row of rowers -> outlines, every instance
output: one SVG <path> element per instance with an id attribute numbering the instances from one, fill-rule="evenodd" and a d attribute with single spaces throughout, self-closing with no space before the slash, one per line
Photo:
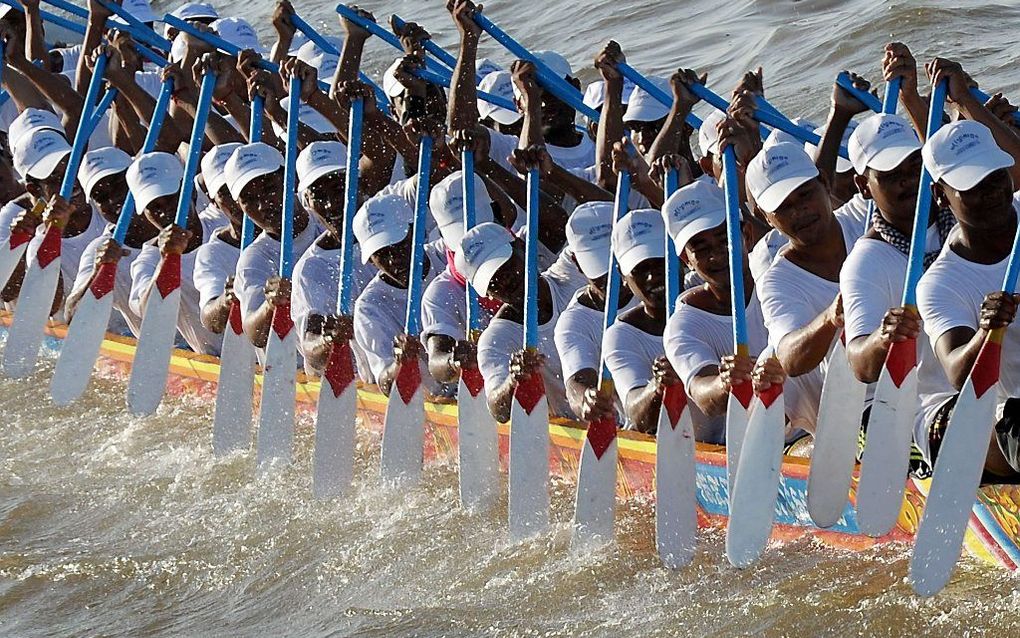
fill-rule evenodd
<path id="1" fill-rule="evenodd" d="M 866 108 L 837 86 L 817 150 L 773 134 L 763 143 L 753 116 L 755 95 L 763 92 L 760 72 L 743 76 L 728 113 L 708 116 L 697 134 L 702 157 L 694 159 L 685 120 L 698 100 L 687 87 L 699 77 L 683 69 L 662 84 L 675 95 L 671 109 L 660 108 L 640 90 L 627 95 L 616 65 L 623 53 L 611 42 L 594 59 L 603 80 L 585 93 L 602 117 L 585 135 L 574 128 L 575 111 L 537 85 L 533 64 L 518 61 L 499 79 L 514 97 L 519 112 L 494 111 L 476 100 L 478 29 L 470 18 L 471 2 L 457 0 L 449 5 L 462 39 L 450 95 L 408 72 L 422 57 L 423 30 L 413 24 L 402 40 L 409 51 L 383 77 L 393 117 L 376 108 L 372 91 L 354 79 L 368 34 L 344 20 L 343 54 L 353 65 L 337 65 L 330 94 L 318 90 L 316 66 L 286 57 L 280 78 L 256 71 L 248 59 L 192 55 L 202 44 L 186 38 L 185 56 L 196 64 L 168 66 L 178 88 L 159 148 L 177 150 L 186 137 L 197 96 L 195 78 L 211 67 L 220 75 L 199 178 L 200 197 L 183 229 L 171 225 L 183 172 L 178 156 L 162 151 L 131 157 L 132 147 L 91 149 L 78 177 L 83 189 L 70 203 L 51 204 L 51 213 L 68 219 L 65 229 L 66 291 L 63 310 L 68 320 L 101 261 L 119 260 L 116 308 L 134 331 L 162 259 L 181 253 L 184 277 L 179 333 L 193 350 L 215 354 L 234 297 L 240 301 L 245 332 L 258 347 L 265 345 L 274 307 L 291 300 L 306 371 L 321 370 L 333 339 L 353 339 L 360 377 L 387 392 L 400 360 L 421 355 L 438 394 L 447 391 L 465 367 L 479 366 L 493 417 L 506 421 L 517 382 L 540 369 L 553 415 L 590 420 L 613 413 L 636 430 L 654 431 L 664 387 L 682 382 L 695 408 L 698 439 L 723 443 L 722 423 L 731 386 L 749 379 L 760 389 L 784 380 L 790 440 L 814 430 L 827 355 L 842 332 L 855 376 L 874 384 L 891 343 L 918 337 L 920 409 L 916 419 L 917 470 L 931 462 L 958 392 L 988 331 L 1013 321 L 1017 297 L 998 291 L 1017 224 L 1014 189 L 1020 145 L 1009 105 L 998 95 L 985 105 L 970 96 L 971 80 L 958 64 L 937 58 L 929 67 L 930 80 L 947 80 L 955 119 L 922 144 L 927 99 L 918 92 L 916 61 L 901 43 L 885 47 L 883 74 L 904 77 L 900 100 L 906 114 L 854 118 Z M 286 118 L 279 105 L 291 76 L 298 78 L 310 118 L 329 124 L 300 129 L 293 282 L 276 278 L 284 165 L 278 133 L 253 144 L 226 118 L 248 122 L 251 94 L 266 95 L 266 116 L 280 125 Z M 8 132 L 15 166 L 29 192 L 6 205 L 3 224 L 18 232 L 39 222 L 25 213 L 31 201 L 54 195 L 69 151 L 63 121 L 27 106 Z M 366 102 L 358 210 L 351 223 L 357 241 L 353 317 L 337 317 L 336 305 L 343 216 L 346 114 L 356 96 Z M 742 253 L 749 356 L 734 354 L 720 147 L 733 146 L 742 183 Z M 402 336 L 411 256 L 418 144 L 422 130 L 434 136 L 420 339 Z M 521 174 L 535 166 L 541 173 L 538 315 L 540 338 L 537 352 L 523 351 L 524 249 L 521 230 L 527 188 Z M 1020 396 L 1020 348 L 1006 346 L 1002 374 L 1003 419 L 989 448 L 988 471 L 1001 477 L 1020 471 L 1014 396 Z M 936 180 L 917 315 L 900 305 L 922 162 Z M 107 78 L 128 104 L 114 125 L 128 130 L 151 113 L 152 95 L 138 88 L 122 34 L 104 51 L 111 56 Z M 685 291 L 671 316 L 666 312 L 665 260 L 667 235 L 689 268 Z M 30 105 L 44 75 L 17 59 L 4 82 L 20 105 Z M 459 151 L 475 151 L 476 226 L 465 233 Z M 604 336 L 601 328 L 611 250 L 623 277 L 619 320 Z M 486 326 L 475 346 L 465 337 L 465 286 L 470 284 L 482 298 Z M 138 211 L 123 247 L 113 244 L 106 229 L 129 191 Z M 632 176 L 631 212 L 613 224 L 611 199 L 618 173 Z M 545 64 L 579 87 L 568 62 L 556 54 L 542 53 Z M 682 187 L 665 201 L 661 181 L 666 168 L 679 169 Z M 616 396 L 596 392 L 602 358 L 614 377 Z M 242 213 L 253 220 L 261 232 L 248 247 L 240 248 Z M 836 160 L 841 143 L 849 148 L 850 161 Z M 15 299 L 16 276 L 4 294 Z"/>

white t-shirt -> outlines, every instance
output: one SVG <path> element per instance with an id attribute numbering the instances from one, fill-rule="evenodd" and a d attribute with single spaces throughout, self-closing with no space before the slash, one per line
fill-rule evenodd
<path id="1" fill-rule="evenodd" d="M 426 342 L 431 335 L 445 335 L 457 340 L 465 339 L 467 332 L 466 308 L 467 304 L 465 286 L 459 283 L 447 267 L 430 283 L 423 294 L 422 305 L 422 341 Z M 479 306 L 479 314 L 480 326 L 483 331 L 493 316 L 483 306 Z"/>
<path id="2" fill-rule="evenodd" d="M 60 271 L 64 286 L 65 294 L 70 291 L 70 286 L 77 276 L 82 253 L 91 242 L 102 234 L 107 224 L 98 213 L 93 210 L 90 219 L 90 223 L 86 230 L 72 237 L 65 237 L 61 239 L 60 256 Z M 30 262 L 34 257 L 45 236 L 47 228 L 46 224 L 40 224 L 36 229 L 35 235 L 29 244 L 26 253 L 26 263 Z M 7 239 L 10 235 L 10 228 L 7 228 Z"/>
<path id="3" fill-rule="evenodd" d="M 578 372 L 585 369 L 599 370 L 600 367 L 604 312 L 592 309 L 580 303 L 578 299 L 586 290 L 582 289 L 577 291 L 559 317 L 554 330 L 554 341 L 561 364 L 564 379 L 569 379 Z"/>
<path id="4" fill-rule="evenodd" d="M 234 291 L 240 303 L 243 316 L 247 317 L 258 310 L 265 301 L 264 287 L 267 281 L 279 273 L 280 243 L 264 231 L 248 246 L 241 252 L 236 268 Z M 322 230 L 310 216 L 308 223 L 304 230 L 293 239 L 292 248 L 294 263 L 301 257 Z"/>
<path id="5" fill-rule="evenodd" d="M 404 332 L 408 294 L 407 289 L 396 288 L 385 281 L 380 274 L 376 274 L 364 288 L 354 304 L 354 330 L 355 342 L 364 350 L 372 382 L 377 382 L 383 373 L 394 361 L 393 347 L 396 336 Z M 445 248 L 441 243 L 431 243 L 425 245 L 425 253 L 431 265 L 422 286 L 426 287 L 446 267 Z M 427 386 L 434 387 L 430 375 L 424 375 Z"/>
<path id="6" fill-rule="evenodd" d="M 190 348 L 196 352 L 206 354 L 219 354 L 222 337 L 211 332 L 202 325 L 199 304 L 199 293 L 194 284 L 194 270 L 199 250 L 196 249 L 181 255 L 181 301 L 177 324 L 178 331 Z M 144 316 L 142 301 L 143 294 L 155 283 L 154 279 L 161 260 L 161 254 L 155 239 L 146 243 L 131 266 L 132 285 L 130 296 L 130 308 L 136 314 Z M 208 226 L 203 222 L 203 243 L 208 242 L 215 229 Z"/>
<path id="7" fill-rule="evenodd" d="M 221 234 L 226 230 L 220 229 L 213 233 L 209 240 L 198 247 L 194 270 L 194 284 L 199 293 L 199 306 L 203 311 L 208 304 L 223 295 L 227 278 L 234 275 L 240 255 L 240 248 L 232 245 L 221 239 Z"/>
<path id="8" fill-rule="evenodd" d="M 542 274 L 543 278 L 548 282 L 552 300 L 552 314 L 550 320 L 538 327 L 538 349 L 546 358 L 543 375 L 550 416 L 575 418 L 566 398 L 563 371 L 555 345 L 554 331 L 559 318 L 574 292 L 567 283 L 560 279 Z M 524 347 L 524 326 L 508 319 L 494 318 L 478 340 L 478 363 L 484 379 L 487 391 L 500 387 L 510 375 L 509 367 L 510 355 Z"/>
<path id="9" fill-rule="evenodd" d="M 552 160 L 561 167 L 569 171 L 582 171 L 594 165 L 595 159 L 595 144 L 588 136 L 583 135 L 580 143 L 572 147 L 563 147 L 550 144 L 546 144 L 546 148 Z M 516 170 L 507 159 L 518 146 L 519 138 L 515 136 L 503 134 L 487 128 L 490 138 L 490 156 L 492 160 L 510 172 L 516 174 Z"/>
<path id="10" fill-rule="evenodd" d="M 130 296 L 132 285 L 131 268 L 140 251 L 125 245 L 123 248 L 128 251 L 128 255 L 122 257 L 119 261 L 113 291 L 113 306 L 118 312 L 131 333 L 136 337 L 140 334 L 141 316 L 132 309 L 130 303 Z M 103 243 L 113 235 L 109 232 L 105 232 L 88 244 L 81 255 L 76 276 L 71 291 L 86 285 L 92 277 L 95 269 L 96 254 Z M 117 332 L 115 318 L 111 318 L 111 331 Z"/>
<path id="11" fill-rule="evenodd" d="M 624 321 L 618 320 L 606 331 L 605 338 L 606 362 L 613 379 L 615 388 L 619 401 L 625 405 L 627 396 L 634 389 L 646 386 L 652 378 L 652 366 L 656 358 L 664 355 L 663 337 L 646 332 Z"/>
<path id="12" fill-rule="evenodd" d="M 413 211 L 416 207 L 417 201 L 417 175 L 400 179 L 394 181 L 389 185 L 380 190 L 374 197 L 380 197 L 386 195 L 397 195 L 404 199 Z M 426 225 L 426 242 L 432 242 L 439 240 L 441 236 L 436 222 L 430 211 L 425 215 Z"/>

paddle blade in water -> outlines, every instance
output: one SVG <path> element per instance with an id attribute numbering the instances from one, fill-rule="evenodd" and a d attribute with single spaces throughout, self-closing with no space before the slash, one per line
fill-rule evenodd
<path id="1" fill-rule="evenodd" d="M 385 415 L 384 426 L 381 448 L 381 478 L 388 483 L 407 485 L 416 484 L 420 479 L 424 450 L 424 392 L 421 381 L 420 361 L 414 360 L 402 364 L 392 385 Z"/>
<path id="2" fill-rule="evenodd" d="M 353 472 L 355 445 L 355 421 L 357 405 L 357 389 L 355 381 L 353 354 L 349 342 L 334 342 L 322 378 L 317 407 L 312 475 L 312 490 L 314 498 L 325 499 L 341 496 L 349 487 L 353 479 Z"/>
<path id="3" fill-rule="evenodd" d="M 877 385 L 871 411 L 856 498 L 859 527 L 863 533 L 877 537 L 888 533 L 895 524 L 901 509 L 909 467 L 910 446 L 914 421 L 918 406 L 918 382 L 916 362 L 916 340 L 910 340 L 894 344 L 891 348 Z"/>
<path id="4" fill-rule="evenodd" d="M 499 484 L 499 458 L 497 426 L 488 409 L 482 376 L 478 368 L 471 368 L 463 371 L 459 384 L 457 400 L 458 423 L 459 479 L 461 505 L 470 511 L 483 512 L 490 510 L 497 503 Z"/>
<path id="5" fill-rule="evenodd" d="M 613 539 L 617 472 L 617 443 L 615 418 L 593 422 L 589 425 L 580 460 L 575 506 L 573 537 L 572 541 L 575 546 L 584 547 L 608 542 Z"/>
<path id="6" fill-rule="evenodd" d="M 256 451 L 257 467 L 262 471 L 275 461 L 290 463 L 292 455 L 295 411 L 297 355 L 296 331 L 290 315 L 289 302 L 275 308 L 266 349 L 266 361 L 264 369 L 261 405 L 259 417 Z"/>
<path id="7" fill-rule="evenodd" d="M 781 386 L 775 386 L 756 400 L 749 418 L 740 456 L 733 492 L 730 499 L 730 517 L 726 533 L 726 555 L 729 562 L 736 567 L 746 567 L 756 562 L 767 544 L 772 529 L 777 500 L 784 444 L 785 422 L 785 407 Z"/>
<path id="8" fill-rule="evenodd" d="M 838 339 L 830 356 L 821 396 L 808 482 L 807 495 L 808 510 L 814 523 L 821 528 L 831 527 L 842 517 L 848 501 L 851 478 L 855 463 L 858 436 L 867 386 L 855 377 L 850 367 L 842 340 Z"/>
<path id="9" fill-rule="evenodd" d="M 99 268 L 90 287 L 81 298 L 61 348 L 50 385 L 50 394 L 55 404 L 65 406 L 78 399 L 87 387 L 107 329 L 113 308 L 114 288 L 117 271 L 117 263 L 103 263 Z"/>
<path id="10" fill-rule="evenodd" d="M 949 580 L 961 552 L 961 546 L 975 501 L 995 421 L 1001 342 L 989 337 L 979 354 L 970 376 L 962 389 L 949 421 L 935 464 L 930 489 L 917 533 L 909 573 L 913 590 L 921 596 L 931 596 L 939 592 Z"/>
<path id="11" fill-rule="evenodd" d="M 512 539 L 519 540 L 540 534 L 548 527 L 550 499 L 548 490 L 549 470 L 548 405 L 544 390 L 544 382 L 540 373 L 536 373 L 518 384 L 512 402 L 510 424 L 508 505 L 509 532 Z"/>
<path id="12" fill-rule="evenodd" d="M 213 451 L 216 456 L 226 455 L 236 450 L 247 450 L 251 443 L 252 409 L 256 360 L 255 348 L 243 331 L 240 304 L 235 299 L 230 310 L 229 319 L 224 331 L 213 426 Z"/>
<path id="13" fill-rule="evenodd" d="M 127 401 L 130 412 L 137 415 L 148 415 L 154 413 L 164 395 L 176 332 L 181 293 L 180 288 L 180 256 L 167 254 L 163 259 L 159 272 L 146 301 L 135 357 L 131 370 L 127 391 Z"/>
<path id="14" fill-rule="evenodd" d="M 665 566 L 674 569 L 687 565 L 695 556 L 697 539 L 697 497 L 694 430 L 690 411 L 687 406 L 687 399 L 683 386 L 667 386 L 663 399 L 663 406 L 660 411 L 656 440 L 655 488 L 656 494 L 656 541 L 659 556 Z"/>
<path id="15" fill-rule="evenodd" d="M 728 398 L 726 418 L 727 483 L 730 494 L 732 494 L 742 445 L 748 423 L 749 413 L 753 398 L 753 392 L 750 382 L 744 382 L 732 388 Z"/>
<path id="16" fill-rule="evenodd" d="M 3 370 L 6 375 L 16 378 L 28 376 L 34 370 L 45 329 L 45 325 L 50 315 L 60 276 L 61 229 L 49 225 L 45 230 L 38 245 L 33 245 L 27 252 L 26 272 L 10 329 L 3 357 Z"/>

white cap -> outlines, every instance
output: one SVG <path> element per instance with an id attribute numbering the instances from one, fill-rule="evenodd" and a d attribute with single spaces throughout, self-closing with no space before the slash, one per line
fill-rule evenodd
<path id="1" fill-rule="evenodd" d="M 225 180 L 231 195 L 234 199 L 238 200 L 243 188 L 255 178 L 271 173 L 283 167 L 284 159 L 281 153 L 273 147 L 261 142 L 238 146 L 228 159 L 224 168 Z"/>
<path id="2" fill-rule="evenodd" d="M 0 3 L 0 20 L 4 17 L 9 13 L 14 10 L 14 7 L 10 5 Z"/>
<path id="3" fill-rule="evenodd" d="M 854 166 L 850 160 L 837 156 L 837 162 L 836 169 L 837 173 L 844 173 L 853 170 Z M 858 122 L 851 120 L 844 132 L 841 141 L 841 146 L 847 146 L 852 133 L 859 126 Z M 818 146 L 805 141 L 804 145 L 805 149 L 813 159 L 817 159 Z M 817 127 L 812 131 L 820 137 L 825 135 L 825 126 L 821 127 Z"/>
<path id="4" fill-rule="evenodd" d="M 464 227 L 463 175 L 462 171 L 455 171 L 433 186 L 429 198 L 429 208 L 448 249 L 455 250 L 460 243 L 464 234 Z M 493 221 L 492 202 L 483 179 L 476 173 L 474 177 L 475 225 Z"/>
<path id="5" fill-rule="evenodd" d="M 300 192 L 308 188 L 321 177 L 327 174 L 345 169 L 347 158 L 347 149 L 343 144 L 337 141 L 315 141 L 304 148 L 299 154 L 296 160 L 296 172 L 298 180 L 297 190 Z"/>
<path id="6" fill-rule="evenodd" d="M 483 78 L 487 75 L 491 73 L 503 70 L 501 66 L 488 58 L 481 58 L 476 61 L 476 75 Z"/>
<path id="7" fill-rule="evenodd" d="M 665 106 L 650 94 L 639 87 L 635 86 L 631 92 L 624 117 L 624 121 L 654 122 L 667 116 L 670 110 L 670 106 Z M 667 95 L 671 95 L 671 89 L 667 80 L 653 77 L 648 79 L 653 85 L 665 91 Z"/>
<path id="8" fill-rule="evenodd" d="M 51 51 L 60 54 L 62 61 L 62 72 L 70 71 L 76 73 L 77 64 L 80 58 L 81 50 L 81 46 L 74 46 L 72 47 L 63 47 L 51 49 Z"/>
<path id="9" fill-rule="evenodd" d="M 962 120 L 945 125 L 926 141 L 922 149 L 924 165 L 932 176 L 933 181 L 942 181 L 954 189 L 960 191 L 970 190 L 994 171 L 1015 165 L 1013 157 L 1002 150 L 995 142 L 989 129 L 983 125 L 972 120 Z"/>
<path id="10" fill-rule="evenodd" d="M 373 196 L 359 208 L 353 219 L 353 232 L 359 244 L 363 263 L 368 263 L 371 256 L 383 248 L 399 243 L 407 237 L 414 215 L 413 209 L 404 197 L 396 194 L 386 194 Z"/>
<path id="11" fill-rule="evenodd" d="M 296 53 L 296 57 L 303 62 L 315 68 L 320 79 L 331 78 L 335 73 L 339 60 L 339 56 L 324 50 L 312 41 L 307 41 L 299 47 Z M 342 49 L 343 41 L 340 37 L 325 36 L 327 41 L 333 44 L 338 51 Z"/>
<path id="12" fill-rule="evenodd" d="M 478 90 L 502 97 L 513 102 L 515 95 L 510 73 L 506 71 L 496 71 L 484 76 L 478 86 Z M 488 117 L 503 125 L 510 125 L 515 123 L 523 117 L 521 113 L 490 104 L 481 98 L 478 98 L 477 103 L 479 114 L 482 119 Z"/>
<path id="13" fill-rule="evenodd" d="M 258 53 L 262 54 L 266 52 L 259 41 L 256 32 L 250 23 L 243 18 L 237 17 L 219 18 L 209 25 L 220 37 L 241 49 L 251 49 Z"/>
<path id="14" fill-rule="evenodd" d="M 477 225 L 465 233 L 455 253 L 455 268 L 472 286 L 479 295 L 488 297 L 488 289 L 492 278 L 498 270 L 502 266 L 512 257 L 514 237 L 507 229 L 498 224 L 490 222 Z"/>
<path id="15" fill-rule="evenodd" d="M 202 2 L 187 2 L 176 9 L 169 14 L 182 20 L 205 19 L 218 19 L 220 16 L 216 9 L 210 4 Z"/>
<path id="16" fill-rule="evenodd" d="M 53 112 L 48 110 L 35 108 L 27 108 L 12 121 L 8 129 L 8 145 L 14 151 L 27 133 L 35 129 L 52 129 L 63 134 L 65 130 L 60 117 Z"/>
<path id="17" fill-rule="evenodd" d="M 785 142 L 801 145 L 801 140 L 794 136 L 784 131 L 777 129 L 773 129 L 763 143 L 763 146 L 766 147 Z M 818 128 L 817 124 L 803 117 L 795 117 L 790 121 L 794 124 L 802 128 L 808 129 L 813 131 Z"/>
<path id="18" fill-rule="evenodd" d="M 719 139 L 718 124 L 725 119 L 725 114 L 719 110 L 713 109 L 703 120 L 698 132 L 698 140 L 700 150 L 703 156 L 713 155 L 717 155 L 719 151 L 718 146 Z"/>
<path id="19" fill-rule="evenodd" d="M 156 22 L 160 19 L 151 8 L 148 0 L 123 0 L 121 5 L 131 16 L 144 23 Z M 127 23 L 119 16 L 115 15 L 110 18 L 112 22 L 123 24 Z"/>
<path id="20" fill-rule="evenodd" d="M 404 85 L 396 78 L 395 72 L 403 59 L 397 59 L 389 66 L 383 74 L 383 90 L 387 97 L 391 98 L 401 95 L 405 89 Z"/>
<path id="21" fill-rule="evenodd" d="M 662 213 L 667 229 L 674 242 L 677 253 L 681 253 L 690 239 L 701 232 L 715 228 L 726 221 L 726 213 L 725 194 L 721 188 L 704 180 L 697 180 L 673 193 L 663 206 Z"/>
<path id="22" fill-rule="evenodd" d="M 150 152 L 137 157 L 128 169 L 126 177 L 129 189 L 134 199 L 137 212 L 142 212 L 154 200 L 161 197 L 179 193 L 184 174 L 184 168 L 177 156 L 164 152 Z"/>
<path id="23" fill-rule="evenodd" d="M 566 226 L 566 239 L 580 269 L 586 278 L 593 280 L 603 276 L 608 272 L 612 239 L 614 203 L 605 201 L 591 201 L 577 206 L 569 217 Z"/>
<path id="24" fill-rule="evenodd" d="M 766 212 L 774 212 L 793 191 L 808 181 L 818 176 L 817 169 L 801 145 L 783 142 L 763 149 L 753 158 L 746 168 L 745 175 L 746 185 L 757 204 Z"/>
<path id="25" fill-rule="evenodd" d="M 101 179 L 110 175 L 125 172 L 132 162 L 132 157 L 122 150 L 115 147 L 104 147 L 97 150 L 88 152 L 83 158 L 78 171 L 78 179 L 82 187 L 86 199 L 90 199 L 92 190 Z"/>
<path id="26" fill-rule="evenodd" d="M 623 275 L 628 276 L 639 263 L 648 259 L 661 259 L 665 257 L 665 228 L 660 211 L 652 209 L 639 209 L 629 213 L 617 222 L 612 234 L 613 251 Z"/>
<path id="27" fill-rule="evenodd" d="M 20 175 L 40 179 L 44 179 L 50 176 L 61 160 L 71 152 L 71 146 L 62 133 L 46 128 L 39 128 L 32 130 L 22 137 L 18 146 L 14 151 L 13 160 L 14 167 Z"/>
<path id="28" fill-rule="evenodd" d="M 533 52 L 534 57 L 540 62 L 550 69 L 554 74 L 565 79 L 573 76 L 571 65 L 564 56 L 557 52 L 549 50 L 540 50 Z"/>
<path id="29" fill-rule="evenodd" d="M 200 166 L 201 173 L 209 195 L 214 196 L 226 183 L 225 167 L 228 160 L 235 150 L 243 144 L 236 142 L 231 142 L 215 146 L 203 156 Z"/>
<path id="30" fill-rule="evenodd" d="M 299 112 L 298 116 L 300 123 L 304 124 L 319 133 L 336 133 L 336 128 L 332 123 L 316 109 L 302 101 L 299 104 Z M 285 130 L 274 122 L 272 122 L 274 130 L 277 136 L 286 139 Z M 285 112 L 289 111 L 289 99 L 285 97 L 280 99 L 281 106 Z"/>
<path id="31" fill-rule="evenodd" d="M 185 38 L 179 37 L 175 37 L 172 41 L 170 51 L 168 55 L 168 59 L 171 63 L 184 61 L 187 50 L 187 44 Z"/>
<path id="32" fill-rule="evenodd" d="M 583 98 L 583 103 L 590 108 L 597 111 L 605 103 L 605 84 L 604 80 L 596 80 L 588 85 L 585 90 Z M 621 98 L 624 105 L 628 104 L 633 92 L 636 87 L 629 79 L 625 78 L 623 85 Z"/>
<path id="33" fill-rule="evenodd" d="M 850 136 L 847 145 L 849 157 L 855 171 L 862 176 L 868 167 L 883 172 L 892 170 L 898 166 L 908 157 L 922 147 L 914 130 L 904 117 L 893 114 L 875 114 L 863 120 Z"/>

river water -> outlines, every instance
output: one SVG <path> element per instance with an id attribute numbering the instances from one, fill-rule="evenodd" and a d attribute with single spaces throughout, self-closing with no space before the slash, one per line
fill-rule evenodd
<path id="1" fill-rule="evenodd" d="M 554 484 L 554 532 L 524 546 L 507 543 L 504 509 L 481 519 L 458 510 L 455 467 L 429 466 L 421 489 L 397 494 L 377 487 L 378 439 L 360 434 L 355 496 L 329 504 L 310 500 L 310 421 L 298 432 L 296 464 L 282 472 L 255 479 L 252 454 L 213 459 L 210 448 L 211 404 L 207 397 L 169 400 L 152 419 L 126 416 L 123 383 L 109 378 L 94 384 L 80 405 L 58 410 L 45 397 L 53 362 L 47 358 L 36 376 L 25 381 L 0 380 L 0 635 L 5 636 L 805 636 L 1016 636 L 1020 630 L 1020 598 L 1015 577 L 966 559 L 944 594 L 926 602 L 913 597 L 905 580 L 909 548 L 894 545 L 859 553 L 839 552 L 805 540 L 771 548 L 756 568 L 739 572 L 724 562 L 721 531 L 704 531 L 695 565 L 675 573 L 661 568 L 654 553 L 651 504 L 638 502 L 620 507 L 616 543 L 593 555 L 575 555 L 568 546 L 573 490 L 569 483 Z M 568 56 L 583 79 L 593 79 L 590 58 L 610 36 L 623 44 L 634 67 L 663 75 L 679 64 L 709 71 L 711 85 L 724 93 L 747 67 L 763 65 L 770 100 L 790 115 L 823 116 L 832 77 L 844 67 L 875 77 L 882 45 L 893 38 L 906 41 L 921 59 L 937 53 L 961 59 L 985 88 L 1017 95 L 1015 56 L 1020 35 L 1020 3 L 829 1 L 637 2 L 629 1 L 502 3 L 486 13 L 531 48 L 556 48 Z M 437 41 L 449 48 L 457 37 L 440 2 L 387 2 L 370 6 L 380 18 L 394 11 L 432 27 Z M 268 43 L 270 4 L 264 1 L 220 9 L 238 12 L 257 24 Z M 311 21 L 336 33 L 331 3 L 297 8 Z M 389 50 L 373 41 L 367 67 L 377 73 L 393 58 Z M 482 51 L 505 64 L 509 60 L 488 42 Z"/>

